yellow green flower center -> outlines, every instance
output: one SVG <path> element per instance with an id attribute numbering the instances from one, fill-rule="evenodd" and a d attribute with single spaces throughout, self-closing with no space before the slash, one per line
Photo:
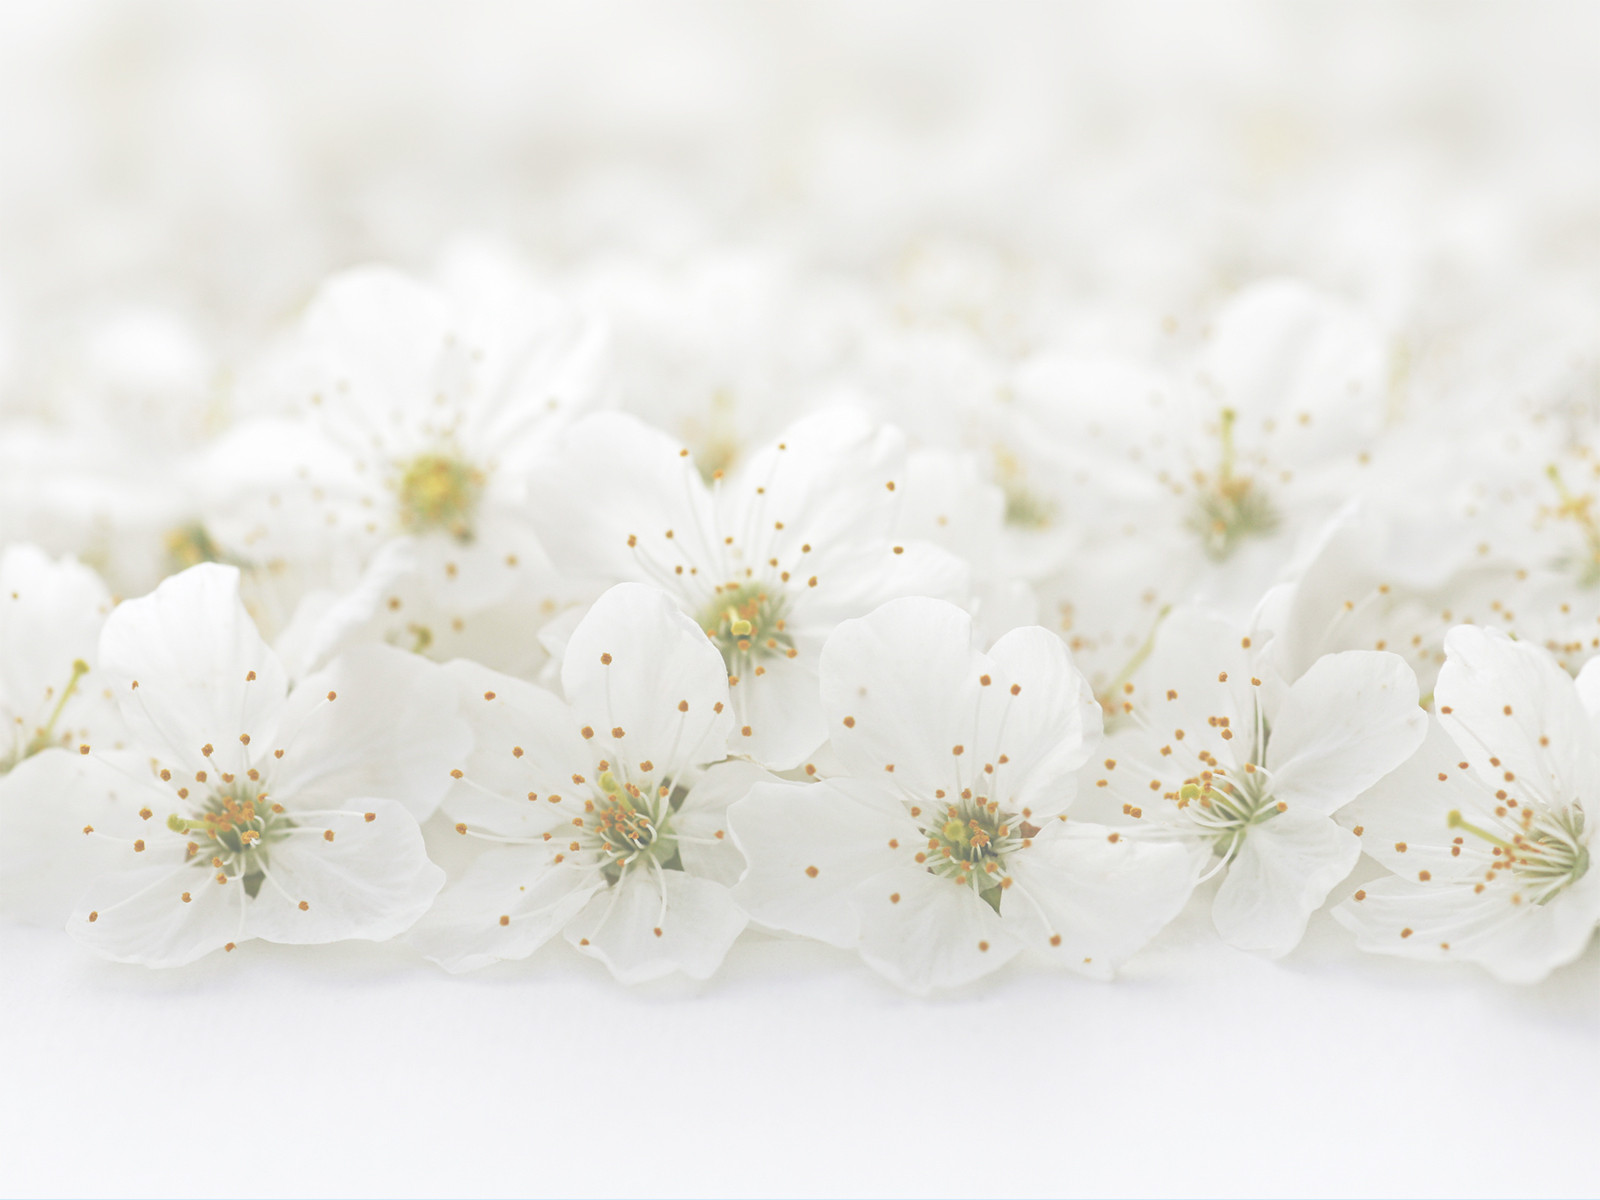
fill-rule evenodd
<path id="1" fill-rule="evenodd" d="M 1600 520 L 1595 511 L 1594 497 L 1593 493 L 1575 494 L 1569 489 L 1556 465 L 1547 467 L 1547 473 L 1557 491 L 1559 503 L 1549 511 L 1559 520 L 1572 522 L 1580 532 L 1584 541 L 1584 549 L 1563 559 L 1563 564 L 1575 570 L 1581 586 L 1587 587 L 1600 584 Z"/>
<path id="2" fill-rule="evenodd" d="M 1006 855 L 1024 846 L 1037 829 L 1013 813 L 1003 812 L 997 802 L 980 797 L 953 803 L 941 801 L 936 809 L 918 818 L 927 839 L 926 851 L 918 856 L 930 872 L 970 887 L 999 912 L 1001 894 L 1011 883 L 1005 869 Z"/>
<path id="3" fill-rule="evenodd" d="M 484 472 L 455 456 L 436 453 L 425 453 L 414 458 L 401 469 L 397 486 L 400 521 L 403 528 L 412 533 L 444 532 L 462 543 L 473 538 L 473 518 L 486 481 Z"/>
<path id="4" fill-rule="evenodd" d="M 218 883 L 241 877 L 247 894 L 253 898 L 258 894 L 264 880 L 271 846 L 287 837 L 296 825 L 284 815 L 284 807 L 269 800 L 267 793 L 252 785 L 245 787 L 233 786 L 213 792 L 196 818 L 182 818 L 175 814 L 168 816 L 167 825 L 174 832 L 190 835 L 187 857 L 190 862 L 213 873 Z"/>
<path id="5" fill-rule="evenodd" d="M 1521 805 L 1513 812 L 1506 806 L 1495 809 L 1494 830 L 1466 820 L 1459 810 L 1452 810 L 1447 817 L 1448 826 L 1487 843 L 1492 847 L 1491 878 L 1505 872 L 1515 881 L 1519 895 L 1526 892 L 1534 903 L 1543 904 L 1582 878 L 1589 868 L 1591 856 L 1584 839 L 1586 819 L 1582 803 L 1574 802 L 1569 808 L 1555 812 L 1536 812 L 1532 806 Z M 1453 840 L 1458 847 L 1464 840 L 1459 836 Z"/>
<path id="6" fill-rule="evenodd" d="M 754 663 L 780 656 L 794 658 L 797 653 L 784 616 L 786 606 L 782 593 L 770 593 L 764 584 L 729 584 L 718 589 L 716 597 L 701 615 L 700 624 L 721 653 L 730 675 L 740 676 Z"/>
<path id="7" fill-rule="evenodd" d="M 1278 514 L 1271 501 L 1249 477 L 1236 473 L 1234 435 L 1237 413 L 1231 409 L 1222 409 L 1220 430 L 1221 456 L 1215 479 L 1197 471 L 1195 478 L 1199 491 L 1197 503 L 1187 525 L 1200 536 L 1206 554 L 1217 562 L 1228 558 L 1246 538 L 1270 534 L 1278 525 Z"/>

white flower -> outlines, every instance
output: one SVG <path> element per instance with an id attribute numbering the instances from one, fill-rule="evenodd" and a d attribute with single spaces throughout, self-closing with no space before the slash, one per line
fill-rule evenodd
<path id="1" fill-rule="evenodd" d="M 1600 872 L 1594 871 L 1596 797 L 1600 795 L 1600 666 L 1592 661 L 1574 682 L 1545 651 L 1493 631 L 1465 625 L 1450 632 L 1436 692 L 1438 719 L 1421 751 L 1347 809 L 1343 817 L 1361 827 L 1363 848 L 1396 874 L 1366 885 L 1333 912 L 1367 950 L 1439 961 L 1457 958 L 1478 962 L 1498 977 L 1515 982 L 1535 982 L 1584 951 L 1600 918 Z"/>
<path id="2" fill-rule="evenodd" d="M 384 939 L 405 929 L 428 907 L 444 876 L 426 857 L 416 819 L 428 815 L 449 785 L 449 767 L 469 745 L 452 688 L 433 663 L 384 647 L 369 647 L 345 656 L 290 691 L 278 657 L 262 640 L 238 599 L 238 572 L 208 563 L 174 576 L 148 597 L 120 605 L 106 622 L 100 642 L 100 670 L 112 688 L 137 749 L 149 757 L 149 775 L 127 775 L 117 804 L 84 834 L 117 843 L 116 862 L 88 882 L 68 926 L 75 938 L 108 957 L 156 966 L 178 965 L 252 937 L 282 942 L 317 943 L 352 937 Z"/>
<path id="3" fill-rule="evenodd" d="M 736 718 L 735 750 L 777 770 L 794 767 L 827 736 L 816 694 L 817 654 L 838 621 L 869 611 L 886 599 L 909 594 L 955 595 L 965 591 L 967 571 L 961 562 L 935 546 L 895 536 L 906 453 L 902 436 L 851 410 L 833 408 L 806 418 L 708 488 L 684 447 L 628 416 L 601 413 L 575 425 L 535 481 L 535 512 L 542 538 L 560 569 L 599 582 L 634 579 L 665 588 L 723 655 Z"/>
<path id="4" fill-rule="evenodd" d="M 1060 519 L 1073 523 L 1084 542 L 1051 580 L 1036 580 L 1035 589 L 1061 612 L 1060 628 L 1097 689 L 1116 675 L 1153 628 L 1160 612 L 1177 603 L 1200 602 L 1243 621 L 1281 572 L 1300 538 L 1366 482 L 1362 456 L 1376 444 L 1385 416 L 1385 351 L 1377 329 L 1356 309 L 1293 281 L 1260 282 L 1242 291 L 1217 313 L 1203 351 L 1186 371 L 1167 378 L 1147 369 L 1047 352 L 1019 366 L 1013 387 L 1038 441 L 1053 447 L 1060 464 L 1042 485 Z M 1035 446 L 1025 456 L 1037 463 L 1048 453 Z"/>
<path id="5" fill-rule="evenodd" d="M 556 422 L 592 398 L 596 339 L 558 303 L 533 287 L 497 281 L 459 297 L 435 290 L 393 271 L 368 267 L 338 275 L 323 284 L 288 354 L 291 366 L 256 386 L 286 414 L 240 424 L 212 449 L 201 481 L 208 496 L 208 525 L 228 551 L 261 566 L 320 564 L 336 589 L 345 589 L 384 542 L 399 535 L 415 538 L 419 578 L 441 605 L 481 609 L 542 581 L 549 570 L 526 518 L 526 473 Z"/>
<path id="6" fill-rule="evenodd" d="M 1214 924 L 1227 943 L 1280 956 L 1299 943 L 1309 917 L 1360 857 L 1358 840 L 1332 820 L 1332 814 L 1398 765 L 1422 742 L 1426 723 L 1413 673 L 1397 655 L 1354 650 L 1322 657 L 1286 687 L 1265 672 L 1258 646 L 1224 618 L 1195 609 L 1179 609 L 1166 618 L 1147 660 L 1124 688 L 1117 731 L 1106 740 L 1104 760 L 1086 772 L 1103 804 L 1109 801 L 1137 825 L 1127 836 L 1186 845 L 1199 872 L 1226 872 L 1213 904 Z"/>
<path id="7" fill-rule="evenodd" d="M 628 983 L 677 971 L 699 979 L 711 975 L 746 922 L 724 886 L 737 876 L 738 856 L 724 837 L 723 810 L 754 779 L 771 777 L 748 762 L 703 769 L 725 758 L 734 719 L 721 658 L 702 633 L 657 588 L 623 583 L 605 592 L 572 633 L 560 671 L 566 702 L 543 689 L 464 661 L 451 664 L 477 735 L 476 745 L 445 805 L 459 833 L 497 843 L 444 891 L 434 909 L 408 937 L 430 959 L 456 971 L 527 956 L 558 932 Z"/>
<path id="8" fill-rule="evenodd" d="M 1135 842 L 1103 827 L 1065 820 L 1073 795 L 1073 775 L 1100 738 L 1100 711 L 1058 637 L 1036 626 L 1007 633 L 985 654 L 973 649 L 970 617 L 952 604 L 908 597 L 838 627 L 822 654 L 821 681 L 832 744 L 850 775 L 799 788 L 757 786 L 728 813 L 734 837 L 750 864 L 734 893 L 755 921 L 858 949 L 868 964 L 914 992 L 975 980 L 1029 947 L 1101 978 L 1144 944 L 1181 909 L 1193 885 L 1185 854 L 1177 847 Z"/>

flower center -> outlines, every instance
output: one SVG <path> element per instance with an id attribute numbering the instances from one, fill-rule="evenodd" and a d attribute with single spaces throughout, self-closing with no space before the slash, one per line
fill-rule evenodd
<path id="1" fill-rule="evenodd" d="M 1497 808 L 1492 830 L 1466 821 L 1459 810 L 1452 810 L 1447 817 L 1449 826 L 1491 844 L 1494 858 L 1489 877 L 1504 873 L 1517 882 L 1519 897 L 1525 889 L 1534 903 L 1543 904 L 1582 878 L 1590 867 L 1590 854 L 1584 838 L 1586 820 L 1583 806 L 1577 801 L 1562 811 L 1536 813 L 1531 807 L 1521 806 L 1514 815 L 1507 807 Z M 1458 847 L 1465 840 L 1459 836 L 1453 840 Z"/>
<path id="2" fill-rule="evenodd" d="M 218 884 L 241 877 L 248 896 L 256 897 L 264 880 L 271 846 L 285 838 L 296 825 L 285 816 L 283 806 L 270 801 L 266 793 L 253 785 L 235 786 L 216 791 L 207 799 L 199 816 L 190 820 L 172 814 L 166 823 L 170 830 L 191 835 L 186 858 L 215 872 Z"/>
<path id="3" fill-rule="evenodd" d="M 602 872 L 608 883 L 615 884 L 629 867 L 649 860 L 664 868 L 679 867 L 677 838 L 671 827 L 671 819 L 686 793 L 665 779 L 651 792 L 634 784 L 619 782 L 610 770 L 603 770 L 598 780 L 602 795 L 585 805 L 588 812 L 583 825 L 591 849 L 597 851 L 603 863 Z"/>
<path id="4" fill-rule="evenodd" d="M 1026 485 L 1023 468 L 1017 457 L 1001 444 L 994 448 L 996 482 L 1001 489 L 1005 500 L 1004 520 L 1006 524 L 1019 528 L 1034 530 L 1046 529 L 1050 525 L 1055 514 L 1055 507 L 1048 499 L 1037 494 Z"/>
<path id="5" fill-rule="evenodd" d="M 1262 776 L 1248 771 L 1241 777 L 1225 777 L 1213 771 L 1206 771 L 1184 782 L 1175 797 L 1178 806 L 1201 831 L 1212 838 L 1214 854 L 1227 858 L 1236 852 L 1251 828 L 1272 818 L 1285 809 L 1283 804 L 1273 799 Z"/>
<path id="6" fill-rule="evenodd" d="M 472 519 L 486 480 L 483 472 L 454 455 L 425 452 L 401 467 L 397 486 L 400 523 L 406 530 L 419 533 L 444 532 L 461 542 L 470 542 L 473 536 Z"/>
<path id="7" fill-rule="evenodd" d="M 701 615 L 700 624 L 721 652 L 729 674 L 736 676 L 744 674 L 750 663 L 781 656 L 792 658 L 797 654 L 792 637 L 787 633 L 784 615 L 787 606 L 783 594 L 771 594 L 763 584 L 729 584 L 719 588 L 716 598 Z"/>
<path id="8" fill-rule="evenodd" d="M 1005 856 L 1021 847 L 1035 830 L 1015 814 L 1001 811 L 998 802 L 979 799 L 947 804 L 919 818 L 928 840 L 925 858 L 929 871 L 974 889 L 998 912 L 1001 893 L 1011 883 L 1005 872 Z"/>
<path id="9" fill-rule="evenodd" d="M 1200 489 L 1197 503 L 1187 525 L 1200 536 L 1206 555 L 1219 562 L 1229 557 L 1245 538 L 1270 534 L 1278 525 L 1278 514 L 1270 499 L 1246 476 L 1236 474 L 1233 432 L 1237 416 L 1233 409 L 1224 408 L 1221 414 L 1221 456 L 1215 480 L 1196 472 L 1195 481 Z"/>
<path id="10" fill-rule="evenodd" d="M 1557 519 L 1573 522 L 1582 534 L 1585 544 L 1584 551 L 1568 556 L 1561 565 L 1575 569 L 1581 586 L 1588 587 L 1600 584 L 1600 521 L 1594 510 L 1594 494 L 1575 495 L 1566 485 L 1557 466 L 1551 464 L 1546 471 L 1557 492 L 1559 503 L 1550 510 Z"/>
<path id="11" fill-rule="evenodd" d="M 201 522 L 196 521 L 170 529 L 162 539 L 168 562 L 168 574 L 175 574 L 200 563 L 229 561 Z"/>

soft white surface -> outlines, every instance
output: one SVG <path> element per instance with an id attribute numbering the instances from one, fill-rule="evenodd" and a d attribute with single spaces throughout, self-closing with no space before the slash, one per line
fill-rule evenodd
<path id="1" fill-rule="evenodd" d="M 712 981 L 626 990 L 562 943 L 526 962 L 450 978 L 395 944 L 289 948 L 255 943 L 168 973 L 94 961 L 57 932 L 0 929 L 0 1190 L 9 1195 L 866 1194 L 1594 1195 L 1600 1188 L 1600 946 L 1537 988 L 1505 986 L 1466 966 L 1436 969 L 1359 954 L 1323 912 L 1290 958 L 1273 964 L 1219 944 L 1201 898 L 1114 984 L 1102 985 L 1018 964 L 957 995 L 923 1002 L 894 992 L 843 951 L 747 934 Z"/>

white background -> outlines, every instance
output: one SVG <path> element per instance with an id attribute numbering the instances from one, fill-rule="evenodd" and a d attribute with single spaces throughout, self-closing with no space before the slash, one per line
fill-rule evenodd
<path id="1" fill-rule="evenodd" d="M 1204 895 L 1111 985 L 1018 963 L 959 993 L 924 1001 L 899 994 L 844 951 L 748 934 L 709 983 L 670 981 L 629 991 L 562 942 L 521 963 L 451 978 L 396 944 L 295 948 L 253 943 L 174 972 L 94 961 L 55 931 L 0 931 L 0 1179 L 7 1194 L 262 1195 L 926 1194 L 931 1195 L 1594 1195 L 1600 1188 L 1600 947 L 1535 988 L 1501 985 L 1469 966 L 1441 968 L 1362 955 L 1324 912 L 1298 951 L 1276 963 L 1228 949 L 1214 938 Z"/>

